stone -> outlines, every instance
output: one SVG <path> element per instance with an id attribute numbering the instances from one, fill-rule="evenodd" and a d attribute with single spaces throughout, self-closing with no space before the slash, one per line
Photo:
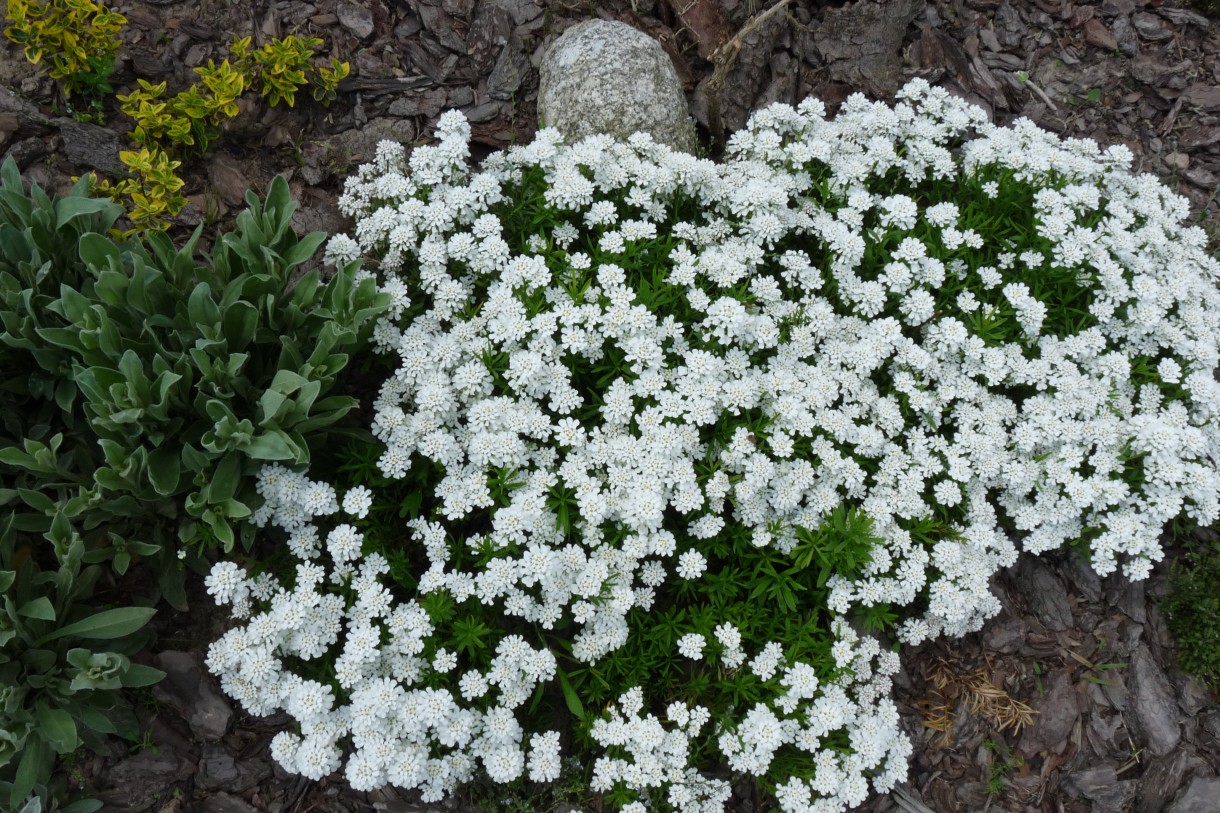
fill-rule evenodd
<path id="1" fill-rule="evenodd" d="M 1155 756 L 1164 756 L 1174 750 L 1181 738 L 1181 732 L 1178 720 L 1179 713 L 1171 685 L 1146 645 L 1141 644 L 1132 655 L 1129 668 L 1128 687 L 1130 694 L 1128 706 L 1128 719 L 1138 742 L 1142 742 Z"/>
<path id="2" fill-rule="evenodd" d="M 1214 777 L 1195 777 L 1187 787 L 1167 809 L 1166 813 L 1220 813 L 1220 778 Z"/>
<path id="3" fill-rule="evenodd" d="M 335 11 L 339 24 L 359 39 L 364 39 L 370 36 L 374 30 L 374 19 L 370 10 L 361 6 L 351 3 L 342 3 L 337 6 Z"/>
<path id="4" fill-rule="evenodd" d="M 362 127 L 342 131 L 326 139 L 319 159 L 331 163 L 334 173 L 343 173 L 358 164 L 370 161 L 375 157 L 377 145 L 383 140 L 389 140 L 401 143 L 409 143 L 415 139 L 415 128 L 408 122 L 393 118 L 376 118 L 370 120 Z"/>
<path id="5" fill-rule="evenodd" d="M 166 672 L 166 678 L 152 689 L 155 699 L 173 707 L 187 722 L 194 736 L 200 740 L 215 740 L 224 735 L 234 712 L 223 696 L 213 687 L 196 654 L 172 650 L 160 653 L 154 657 L 154 666 Z"/>
<path id="6" fill-rule="evenodd" d="M 1064 782 L 1064 788 L 1071 793 L 1083 795 L 1097 804 L 1098 813 L 1102 810 L 1115 811 L 1127 811 L 1135 795 L 1137 782 L 1133 780 L 1118 781 L 1115 768 L 1112 764 L 1082 769 L 1069 774 Z"/>
<path id="7" fill-rule="evenodd" d="M 1166 166 L 1171 169 L 1180 172 L 1190 167 L 1190 159 L 1187 154 L 1180 152 L 1174 152 L 1164 156 L 1163 160 Z"/>
<path id="8" fill-rule="evenodd" d="M 567 29 L 544 55 L 540 67 L 538 114 L 543 126 L 557 127 L 570 142 L 601 132 L 623 139 L 637 131 L 647 132 L 657 141 L 687 152 L 695 150 L 695 133 L 680 80 L 669 56 L 653 38 L 621 22 L 589 20 Z"/>
<path id="9" fill-rule="evenodd" d="M 1133 25 L 1141 38 L 1153 42 L 1166 40 L 1173 37 L 1172 27 L 1168 25 L 1159 17 L 1152 13 L 1141 11 L 1132 15 L 1131 19 Z"/>
<path id="10" fill-rule="evenodd" d="M 1069 671 L 1061 670 L 1050 675 L 1045 696 L 1035 697 L 1031 704 L 1037 713 L 1032 722 L 1022 735 L 1019 746 L 1026 755 L 1032 756 L 1042 751 L 1055 750 L 1071 732 L 1078 715 L 1077 695 Z"/>
<path id="11" fill-rule="evenodd" d="M 1220 185 L 1220 176 L 1213 172 L 1204 168 L 1200 167 L 1186 170 L 1182 174 L 1189 182 L 1196 186 L 1209 191 Z"/>
<path id="12" fill-rule="evenodd" d="M 243 204 L 246 191 L 251 188 L 250 182 L 236 160 L 229 156 L 217 153 L 209 159 L 207 171 L 209 183 L 220 199 L 228 206 L 239 207 Z"/>

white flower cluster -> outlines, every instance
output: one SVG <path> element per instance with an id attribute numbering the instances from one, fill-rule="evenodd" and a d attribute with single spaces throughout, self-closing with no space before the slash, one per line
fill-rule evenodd
<path id="1" fill-rule="evenodd" d="M 249 618 L 245 625 L 233 628 L 210 647 L 206 666 L 221 678 L 223 690 L 257 716 L 286 710 L 300 725 L 300 734 L 282 732 L 273 740 L 273 757 L 285 768 L 317 780 L 341 767 L 341 740 L 353 744 L 344 772 L 353 789 L 370 790 L 387 784 L 423 790 L 425 799 L 435 801 L 473 777 L 477 763 L 497 782 L 510 782 L 526 773 L 536 781 L 552 781 L 559 773 L 558 731 L 533 734 L 526 749 L 515 712 L 532 694 L 536 686 L 554 678 L 557 663 L 550 651 L 533 649 L 519 635 L 501 638 L 488 673 L 470 671 L 461 677 L 462 698 L 485 698 L 482 711 L 464 706 L 450 690 L 422 687 L 429 675 L 453 669 L 453 655 L 440 647 L 429 653 L 433 625 L 417 601 L 395 604 L 384 582 L 390 566 L 380 554 L 361 555 L 362 536 L 350 525 L 339 525 L 329 534 L 326 558 L 314 546 L 302 549 L 291 588 L 265 576 L 251 579 L 235 563 L 217 563 L 206 583 L 218 603 L 234 603 L 236 615 Z M 265 501 L 257 517 L 262 524 L 269 521 L 294 534 L 302 534 L 310 519 L 338 513 L 334 489 L 273 464 L 261 470 L 258 488 Z M 339 705 L 331 687 L 295 674 L 293 665 L 318 659 L 340 640 L 345 639 L 334 664 L 334 676 L 349 700 Z M 366 491 L 359 487 L 345 494 L 344 504 L 350 514 L 365 511 Z M 354 593 L 354 602 L 324 588 L 328 582 Z M 250 616 L 255 600 L 266 609 Z M 309 493 L 324 496 L 311 502 L 302 498 Z"/>
<path id="2" fill-rule="evenodd" d="M 992 127 L 981 110 L 915 80 L 892 108 L 852 96 L 832 121 L 817 100 L 760 111 L 733 141 L 722 165 L 669 150 L 638 133 L 623 144 L 599 135 L 568 146 L 554 129 L 467 170 L 469 127 L 457 112 L 444 114 L 437 145 L 405 152 L 388 142 L 349 182 L 339 206 L 356 221 L 355 235 L 333 238 L 331 257 L 378 256 L 403 307 L 376 327 L 376 343 L 402 361 L 375 401 L 374 434 L 387 445 L 379 468 L 401 478 L 419 458 L 439 464 L 438 518 L 411 524 L 431 563 L 418 589 L 470 598 L 546 630 L 567 619 L 577 624 L 571 655 L 592 663 L 625 644 L 631 610 L 649 608 L 666 580 L 698 579 L 709 563 L 699 545 L 735 523 L 784 555 L 844 501 L 860 506 L 880 540 L 862 574 L 831 576 L 831 611 L 928 600 L 928 610 L 900 627 L 905 641 L 975 630 L 999 608 L 987 585 L 1019 553 L 1007 529 L 1033 554 L 1086 537 L 1096 570 L 1142 577 L 1159 557 L 1164 522 L 1184 512 L 1206 524 L 1220 517 L 1220 387 L 1211 377 L 1220 355 L 1220 264 L 1205 254 L 1203 231 L 1181 226 L 1185 203 L 1148 176 L 1131 176 L 1126 150 L 1058 139 L 1024 121 L 1009 129 Z M 781 675 L 776 696 L 715 724 L 721 752 L 737 769 L 761 773 L 784 744 L 810 751 L 816 775 L 782 784 L 778 798 L 786 811 L 841 810 L 901 779 L 908 748 L 886 695 L 895 660 L 836 619 L 833 657 L 850 676 L 820 684 L 811 666 L 784 660 L 781 641 L 759 650 L 747 664 L 763 681 Z M 355 724 L 357 704 L 280 750 L 298 765 L 331 764 L 333 752 L 304 744 L 352 733 L 362 786 L 406 781 L 435 790 L 470 774 L 476 755 L 494 779 L 522 773 L 521 730 L 488 713 L 438 732 L 457 702 L 444 694 L 421 720 L 411 722 L 390 702 L 390 740 L 452 749 L 417 773 L 393 770 L 384 741 Z M 358 559 L 358 542 L 340 525 L 326 541 L 336 579 L 358 585 L 340 661 L 353 698 L 376 680 L 415 682 L 438 661 L 422 661 L 419 605 L 391 609 L 379 596 L 380 558 Z M 697 709 L 667 733 L 629 694 L 597 732 L 632 758 L 601 761 L 602 781 L 670 789 L 678 808 L 704 810 L 724 789 L 695 779 L 682 761 Z M 272 608 L 218 644 L 211 660 L 231 690 L 252 708 L 286 707 L 289 699 L 268 680 L 280 654 L 296 654 L 300 616 L 274 609 L 321 602 L 299 584 L 271 596 Z M 301 520 L 339 507 L 316 483 L 279 487 L 276 505 L 296 555 L 310 560 L 322 544 Z M 986 205 L 1026 193 L 1036 237 L 981 233 L 962 194 L 972 186 Z M 493 208 L 540 204 L 511 198 L 541 176 L 549 225 L 533 235 L 508 234 Z M 513 709 L 549 671 L 525 648 L 500 664 L 502 708 Z M 209 586 L 218 597 L 246 605 L 256 593 L 230 565 L 218 565 Z M 730 669 L 747 663 L 738 631 L 727 625 L 714 633 Z M 477 572 L 455 567 L 452 544 L 499 552 Z M 370 631 L 403 611 L 403 644 L 379 649 Z M 716 428 L 745 415 L 763 416 L 765 428 L 711 441 Z M 910 533 L 914 522 L 948 516 L 952 532 L 931 543 Z M 449 527 L 488 512 L 486 534 L 452 543 Z M 592 393 L 580 374 L 611 356 L 622 362 Z M 703 658 L 707 632 L 691 631 L 676 643 L 685 658 Z M 474 699 L 497 681 L 479 675 L 461 678 L 462 695 Z M 1047 301 L 1043 277 L 1081 294 L 1076 301 Z M 831 731 L 848 732 L 851 755 L 819 747 Z M 492 487 L 507 470 L 516 478 L 506 504 L 498 505 Z M 236 652 L 264 652 L 253 675 Z M 568 535 L 553 501 L 567 493 Z M 356 517 L 367 507 L 359 495 L 343 502 Z M 1046 324 L 1080 324 L 1076 331 L 1045 332 Z M 954 200 L 928 201 L 929 187 Z"/>

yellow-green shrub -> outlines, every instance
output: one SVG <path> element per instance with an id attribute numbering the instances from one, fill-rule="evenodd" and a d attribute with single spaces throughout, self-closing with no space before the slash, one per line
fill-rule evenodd
<path id="1" fill-rule="evenodd" d="M 33 64 L 39 64 L 45 56 L 50 64 L 49 76 L 62 82 L 66 94 L 96 99 L 113 91 L 107 80 L 113 69 L 114 57 L 120 44 L 118 33 L 126 22 L 124 16 L 93 0 L 8 0 L 7 18 L 11 24 L 4 32 L 7 38 L 24 47 L 25 56 Z"/>
<path id="2" fill-rule="evenodd" d="M 186 199 L 178 193 L 182 185 L 168 182 L 179 162 L 171 159 L 189 149 L 201 154 L 218 135 L 219 122 L 238 115 L 237 99 L 248 89 L 258 89 L 273 107 L 282 101 L 293 107 L 297 90 L 311 84 L 314 98 L 327 104 L 334 99 L 338 82 L 348 74 L 350 66 L 333 59 L 330 67 L 314 68 L 309 61 L 323 40 L 291 36 L 272 40 L 261 48 L 251 51 L 249 37 L 239 39 L 230 47 L 234 60 L 224 59 L 218 66 L 210 59 L 206 67 L 194 68 L 201 81 L 166 99 L 166 83 L 152 84 L 141 78 L 138 88 L 127 95 L 118 95 L 122 111 L 137 122 L 131 137 L 144 148 L 138 153 L 125 153 L 124 160 L 134 175 L 120 184 L 99 184 L 98 189 L 117 200 L 129 200 L 132 220 L 140 228 L 155 228 L 180 210 Z"/>

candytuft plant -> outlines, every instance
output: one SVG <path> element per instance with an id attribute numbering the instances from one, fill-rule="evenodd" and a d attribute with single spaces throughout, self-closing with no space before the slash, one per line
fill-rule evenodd
<path id="1" fill-rule="evenodd" d="M 339 204 L 357 225 L 327 245 L 332 262 L 373 258 L 392 303 L 373 340 L 399 364 L 374 403 L 375 448 L 352 446 L 320 481 L 272 464 L 258 475 L 264 506 L 252 518 L 292 554 L 287 561 L 215 564 L 208 589 L 239 621 L 209 650 L 208 665 L 253 715 L 285 710 L 296 724 L 273 740 L 273 755 L 285 768 L 315 779 L 341 768 L 353 788 L 417 787 L 432 801 L 468 782 L 555 781 L 565 754 L 578 759 L 589 790 L 619 810 L 720 811 L 734 780 L 751 776 L 787 811 L 843 811 L 904 779 L 909 748 L 889 692 L 900 645 L 977 629 L 999 609 L 987 583 L 1019 557 L 1073 544 L 1089 552 L 1095 570 L 1142 578 L 1161 556 L 1159 533 L 1176 516 L 1207 525 L 1220 515 L 1220 385 L 1211 377 L 1220 355 L 1220 263 L 1206 254 L 1203 231 L 1182 226 L 1188 205 L 1150 176 L 1132 176 L 1127 149 L 1059 139 L 1024 120 L 1000 129 L 979 109 L 917 79 L 891 108 L 852 96 L 832 121 L 816 99 L 757 112 L 720 165 L 673 151 L 638 133 L 624 143 L 599 135 L 569 146 L 555 130 L 468 168 L 469 124 L 455 111 L 441 117 L 438 144 L 411 152 L 389 142 L 349 182 Z"/>

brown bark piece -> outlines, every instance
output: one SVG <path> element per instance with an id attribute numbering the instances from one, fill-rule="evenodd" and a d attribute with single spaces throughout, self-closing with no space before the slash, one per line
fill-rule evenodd
<path id="1" fill-rule="evenodd" d="M 693 34 L 699 55 L 708 60 L 714 52 L 734 34 L 719 5 L 713 0 L 669 0 L 669 4 L 678 18 Z"/>
<path id="2" fill-rule="evenodd" d="M 1086 20 L 1083 27 L 1086 42 L 1092 46 L 1112 51 L 1118 49 L 1118 42 L 1104 23 L 1096 18 Z"/>
<path id="3" fill-rule="evenodd" d="M 875 96 L 889 98 L 898 90 L 902 83 L 900 51 L 906 30 L 925 5 L 917 0 L 859 0 L 841 7 L 827 9 L 821 26 L 815 34 L 815 43 L 824 60 L 829 64 L 831 78 L 860 88 Z"/>

